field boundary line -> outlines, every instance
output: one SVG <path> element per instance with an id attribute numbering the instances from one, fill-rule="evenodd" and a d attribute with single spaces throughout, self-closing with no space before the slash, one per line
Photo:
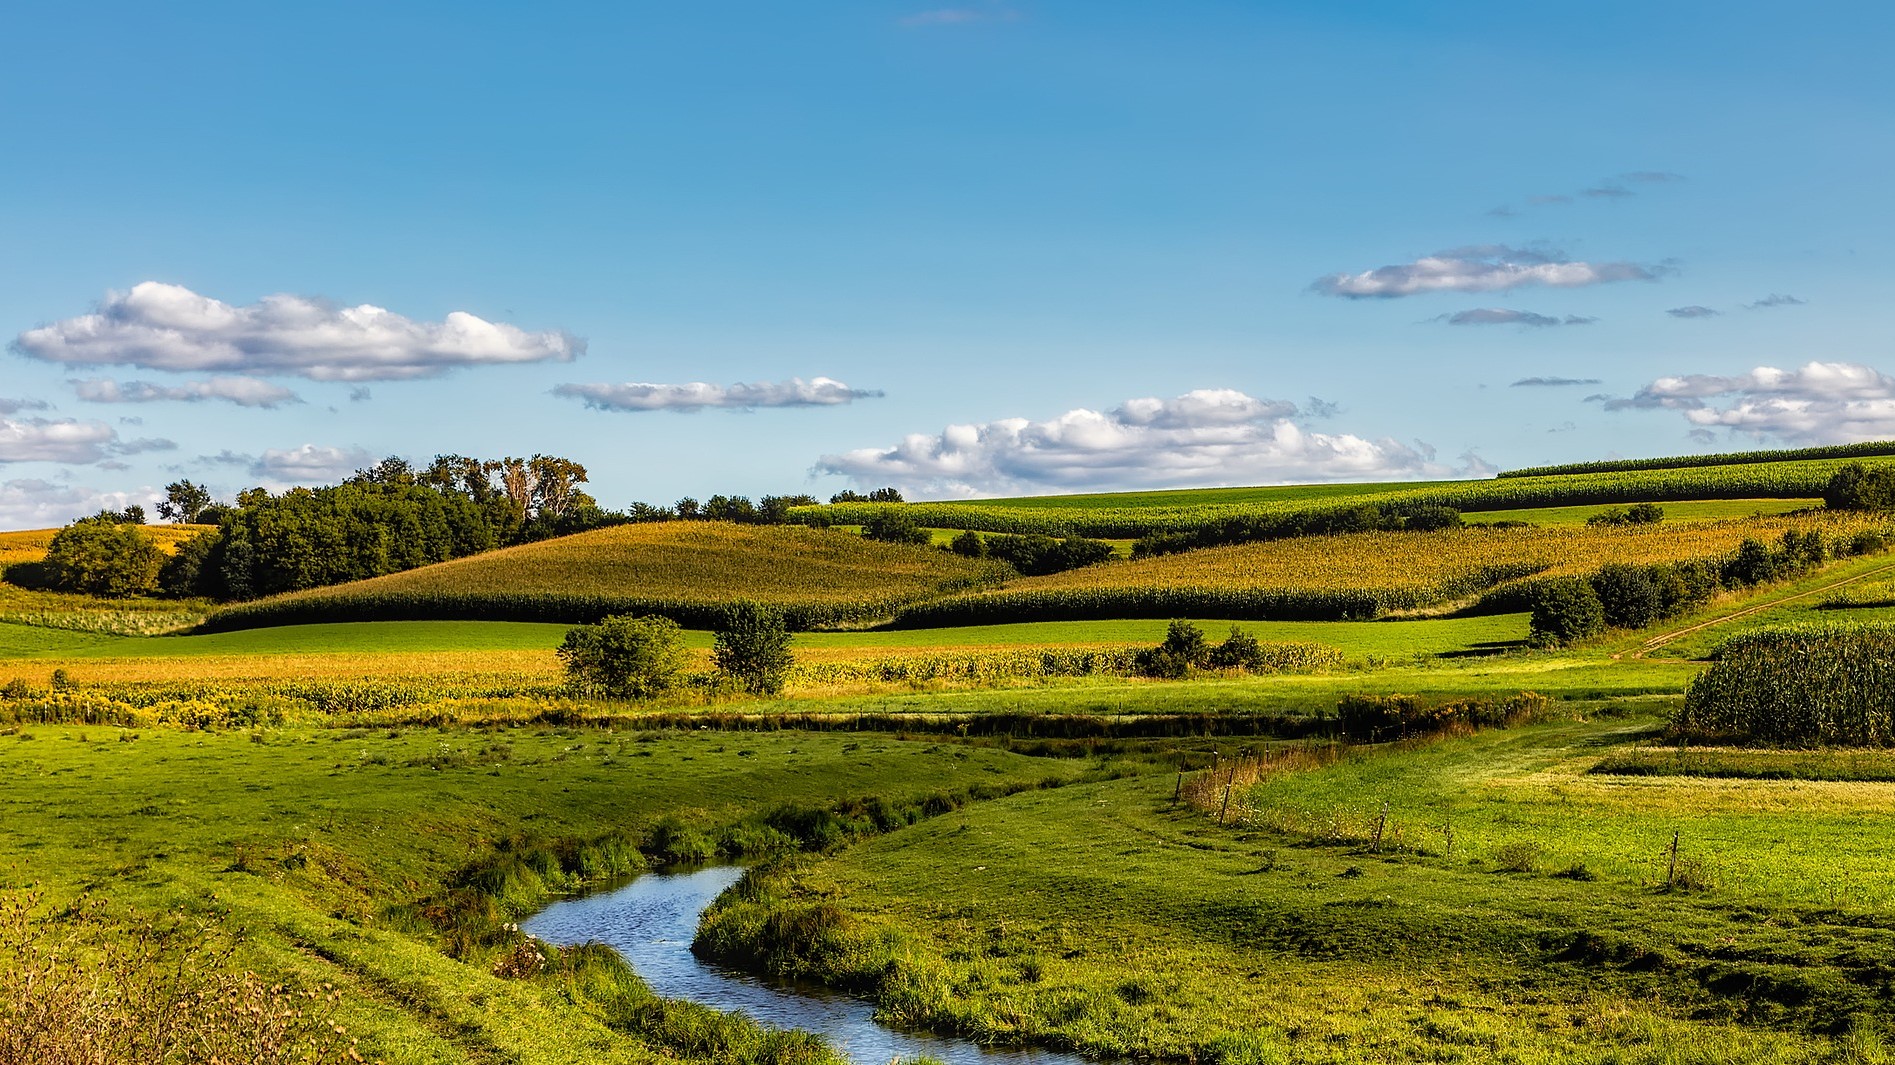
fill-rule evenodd
<path id="1" fill-rule="evenodd" d="M 1754 605 L 1727 615 L 1665 633 L 1648 640 L 1628 654 L 1632 659 L 1642 659 L 1649 653 L 1679 638 L 1701 630 L 1735 620 L 1788 603 L 1854 583 L 1895 569 L 1895 563 L 1889 563 L 1870 570 L 1802 592 Z M 1615 661 L 1627 656 L 1628 651 L 1611 656 Z"/>

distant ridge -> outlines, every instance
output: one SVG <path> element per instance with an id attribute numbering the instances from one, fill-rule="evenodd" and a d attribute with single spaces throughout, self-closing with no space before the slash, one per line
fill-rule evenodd
<path id="1" fill-rule="evenodd" d="M 1659 458 L 1609 460 L 1525 468 L 1497 473 L 1495 478 L 1511 478 L 1707 467 L 1806 460 L 1839 459 L 1895 456 L 1895 441 L 1878 441 L 1797 449 L 1765 450 Z"/>

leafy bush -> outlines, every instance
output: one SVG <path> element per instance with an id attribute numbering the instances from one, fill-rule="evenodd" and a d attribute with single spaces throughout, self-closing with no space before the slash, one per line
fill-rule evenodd
<path id="1" fill-rule="evenodd" d="M 1895 469 L 1883 464 L 1872 468 L 1857 463 L 1853 463 L 1836 471 L 1824 488 L 1823 495 L 1826 506 L 1833 509 L 1866 510 L 1895 510 Z"/>
<path id="2" fill-rule="evenodd" d="M 686 660 L 681 629 L 675 622 L 663 617 L 618 615 L 605 618 L 597 624 L 570 629 L 557 653 L 573 686 L 582 691 L 618 698 L 647 699 L 675 689 Z"/>
<path id="3" fill-rule="evenodd" d="M 885 508 L 864 523 L 864 535 L 869 539 L 888 543 L 922 545 L 929 545 L 933 539 L 926 529 L 919 526 L 911 515 L 903 510 Z"/>
<path id="4" fill-rule="evenodd" d="M 1604 624 L 1624 628 L 1640 628 L 1659 620 L 1666 612 L 1666 594 L 1654 580 L 1651 568 L 1618 563 L 1603 566 L 1590 580 L 1591 585 L 1601 603 Z"/>
<path id="5" fill-rule="evenodd" d="M 733 604 L 727 612 L 723 624 L 715 631 L 712 661 L 717 670 L 746 692 L 761 695 L 773 695 L 782 692 L 786 675 L 793 662 L 790 633 L 781 612 L 746 599 Z"/>
<path id="6" fill-rule="evenodd" d="M 118 598 L 147 594 L 155 590 L 163 556 L 152 539 L 138 524 L 92 519 L 86 519 L 65 527 L 53 538 L 42 568 L 52 588 L 107 598 Z"/>
<path id="7" fill-rule="evenodd" d="M 1604 630 L 1606 623 L 1604 604 L 1590 582 L 1580 578 L 1565 578 L 1546 582 L 1541 586 L 1533 603 L 1529 627 L 1529 643 L 1537 647 L 1559 647 L 1595 635 Z"/>

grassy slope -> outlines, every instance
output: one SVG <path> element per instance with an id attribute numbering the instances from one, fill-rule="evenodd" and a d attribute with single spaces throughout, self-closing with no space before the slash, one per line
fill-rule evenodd
<path id="1" fill-rule="evenodd" d="M 1291 539 L 1205 549 L 1085 568 L 1009 582 L 1002 588 L 917 605 L 904 615 L 911 624 L 991 618 L 994 622 L 1067 611 L 1112 616 L 1177 610 L 1172 600 L 1217 602 L 1237 615 L 1268 616 L 1283 611 L 1321 614 L 1348 605 L 1342 597 L 1371 597 L 1381 610 L 1416 608 L 1474 595 L 1524 574 L 1584 574 L 1608 562 L 1646 563 L 1723 557 L 1747 537 L 1775 541 L 1785 530 L 1820 530 L 1826 537 L 1846 539 L 1856 528 L 1886 528 L 1885 520 L 1829 514 L 1595 528 L 1581 524 L 1517 529 L 1462 529 L 1428 533 L 1382 532 Z"/>
<path id="2" fill-rule="evenodd" d="M 817 617 L 873 617 L 902 603 L 934 595 L 944 586 L 966 586 L 992 577 L 993 566 L 932 549 L 882 544 L 834 531 L 777 526 L 741 526 L 724 523 L 663 523 L 615 527 L 496 551 L 359 582 L 284 595 L 219 611 L 210 624 L 223 628 L 316 621 L 420 619 L 448 617 L 529 620 L 587 621 L 606 613 L 645 610 L 710 616 L 738 595 Z"/>
<path id="3" fill-rule="evenodd" d="M 508 835 L 589 838 L 673 816 L 704 825 L 732 822 L 783 802 L 825 803 L 841 796 L 906 796 L 1074 772 L 1078 766 L 989 750 L 871 736 L 744 737 L 686 732 L 646 735 L 590 730 L 354 732 L 289 730 L 248 736 L 154 730 L 125 743 L 115 728 L 39 726 L 0 740 L 0 887 L 39 882 L 57 900 L 88 890 L 143 912 L 214 916 L 249 936 L 239 961 L 272 974 L 336 983 L 344 994 L 343 1019 L 373 1058 L 407 1062 L 642 1060 L 636 1049 L 543 988 L 498 980 L 406 937 L 384 917 L 391 906 L 430 894 L 454 869 Z"/>
<path id="4" fill-rule="evenodd" d="M 1521 729 L 1280 779 L 1250 797 L 1246 825 L 1219 828 L 1212 815 L 1171 807 L 1172 778 L 1147 777 L 1016 797 L 869 843 L 796 874 L 800 897 L 830 900 L 871 933 L 889 932 L 918 992 L 902 1001 L 910 1016 L 1003 1036 L 1024 1036 L 1121 1052 L 1204 1055 L 1238 1061 L 1653 1062 L 1880 1060 L 1862 1038 L 1833 1045 L 1822 1035 L 1863 1012 L 1886 1024 L 1888 1008 L 1872 989 L 1895 956 L 1881 856 L 1895 835 L 1889 785 L 1708 782 L 1687 777 L 1630 781 L 1585 775 L 1587 766 L 1642 730 L 1607 722 Z M 1710 891 L 1664 893 L 1662 851 L 1674 829 L 1683 832 L 1685 859 L 1708 862 Z M 1369 854 L 1363 836 L 1384 801 L 1390 805 L 1389 853 Z M 1501 872 L 1509 844 L 1524 844 L 1535 872 Z M 1594 881 L 1549 875 L 1582 862 Z M 1456 850 L 1442 855 L 1451 817 Z"/>
<path id="5" fill-rule="evenodd" d="M 1847 460 L 1807 460 L 1641 471 L 1435 482 L 1200 489 L 1083 496 L 1057 496 L 906 504 L 907 511 L 920 525 L 1008 532 L 1057 532 L 1063 530 L 1104 537 L 1134 537 L 1153 531 L 1198 528 L 1241 516 L 1329 510 L 1366 505 L 1444 505 L 1476 514 L 1517 509 L 1597 504 L 1773 498 L 1809 499 L 1820 495 L 1828 479 Z M 835 522 L 860 523 L 881 510 L 882 504 L 841 504 L 819 508 Z"/>

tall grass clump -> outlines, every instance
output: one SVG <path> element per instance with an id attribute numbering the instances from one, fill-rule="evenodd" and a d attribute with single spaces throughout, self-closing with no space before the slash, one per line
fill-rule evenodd
<path id="1" fill-rule="evenodd" d="M 1876 746 L 1895 745 L 1895 624 L 1789 626 L 1756 630 L 1728 639 L 1715 651 L 1712 665 L 1692 680 L 1673 725 L 1680 733 L 1770 742 Z"/>

